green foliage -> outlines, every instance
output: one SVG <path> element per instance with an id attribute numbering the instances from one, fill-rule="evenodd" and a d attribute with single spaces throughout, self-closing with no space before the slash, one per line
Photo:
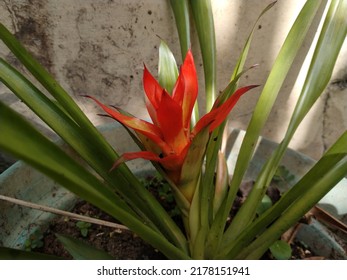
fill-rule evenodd
<path id="1" fill-rule="evenodd" d="M 214 22 L 212 8 L 210 0 L 201 0 L 197 1 L 193 0 L 189 0 L 192 9 L 191 9 L 193 16 L 200 43 L 200 47 L 202 55 L 204 67 L 205 86 L 206 104 L 206 110 L 209 111 L 212 107 L 215 100 L 217 96 L 216 83 L 217 76 L 216 65 L 216 44 Z"/>
<path id="2" fill-rule="evenodd" d="M 82 221 L 78 221 L 77 223 L 76 221 L 76 227 L 79 228 L 80 232 L 83 237 L 87 237 L 88 235 L 89 228 L 91 227 L 91 223 Z"/>
<path id="3" fill-rule="evenodd" d="M 273 204 L 271 199 L 268 195 L 264 195 L 264 196 L 261 201 L 261 202 L 258 207 L 256 211 L 256 213 L 258 216 L 262 214 L 267 210 L 270 209 Z"/>
<path id="4" fill-rule="evenodd" d="M 275 259 L 280 260 L 287 260 L 291 258 L 292 252 L 290 245 L 286 242 L 282 240 L 277 240 L 269 248 L 271 253 Z"/>
<path id="5" fill-rule="evenodd" d="M 69 190 L 113 216 L 169 258 L 174 259 L 259 259 L 269 248 L 276 259 L 288 259 L 290 255 L 288 244 L 278 240 L 285 230 L 298 220 L 347 174 L 347 131 L 343 133 L 312 169 L 295 183 L 293 175 L 280 163 L 291 139 L 300 124 L 328 84 L 338 55 L 347 33 L 347 0 L 331 0 L 327 14 L 321 19 L 323 23 L 304 84 L 284 137 L 274 152 L 267 160 L 259 174 L 251 191 L 228 227 L 226 222 L 241 183 L 252 158 L 257 141 L 295 58 L 299 55 L 301 47 L 323 1 L 307 0 L 286 38 L 262 90 L 245 135 L 231 181 L 228 174 L 224 151 L 221 150 L 225 122 L 210 135 L 207 129 L 194 138 L 192 145 L 194 149 L 189 150 L 182 166 L 182 189 L 168 178 L 159 163 L 154 165 L 165 181 L 158 177 L 142 182 L 123 164 L 112 172 L 108 172 L 119 156 L 92 124 L 70 96 L 38 62 L 34 59 L 5 27 L 0 24 L 0 38 L 40 84 L 47 90 L 45 94 L 5 60 L 0 58 L 0 80 L 65 141 L 83 161 L 78 161 L 66 153 L 37 130 L 21 116 L 8 106 L 0 102 L 0 130 L 4 137 L 0 137 L 0 148 L 22 159 Z M 179 34 L 182 58 L 190 46 L 190 22 L 193 21 L 198 35 L 203 61 L 205 80 L 206 108 L 210 110 L 217 99 L 219 106 L 235 92 L 238 81 L 245 71 L 244 67 L 256 25 L 252 28 L 232 74 L 230 83 L 218 98 L 216 92 L 216 46 L 212 6 L 209 0 L 194 1 L 172 0 L 171 4 Z M 175 59 L 167 45 L 162 42 L 159 53 L 159 83 L 171 92 L 177 79 L 178 71 Z M 76 259 L 110 259 L 108 255 L 69 237 L 58 235 L 59 239 Z M 265 194 L 272 180 L 277 183 L 294 184 L 274 205 Z M 42 234 L 36 232 L 27 239 L 26 248 L 30 250 L 42 246 Z M 80 229 L 82 236 L 87 236 L 91 224 L 77 221 L 76 226 Z M 182 216 L 185 231 L 177 225 L 174 219 L 178 213 Z M 0 253 L 16 255 L 14 251 L 0 248 Z M 196 105 L 192 122 L 196 123 L 198 116 Z M 261 14 L 260 19 L 275 3 L 271 3 Z M 131 134 L 136 141 L 137 135 Z"/>
<path id="6" fill-rule="evenodd" d="M 158 68 L 159 84 L 164 88 L 170 93 L 172 93 L 172 91 L 176 82 L 178 75 L 178 70 L 176 62 L 174 57 L 168 46 L 162 41 L 159 48 L 159 63 Z"/>
<path id="7" fill-rule="evenodd" d="M 295 176 L 284 166 L 282 165 L 277 168 L 277 169 L 272 180 L 277 183 L 282 182 L 289 183 L 295 179 Z"/>
<path id="8" fill-rule="evenodd" d="M 26 251 L 30 251 L 33 249 L 35 249 L 43 247 L 44 243 L 43 242 L 43 236 L 42 232 L 38 229 L 31 234 L 30 234 L 29 238 L 25 240 L 24 245 L 25 245 L 25 249 Z"/>
<path id="9" fill-rule="evenodd" d="M 57 234 L 56 235 L 58 239 L 63 245 L 66 250 L 72 255 L 74 259 L 79 260 L 113 260 L 114 258 L 107 253 L 102 250 L 97 249 L 84 242 L 70 237 L 65 235 Z"/>
<path id="10" fill-rule="evenodd" d="M 29 251 L 27 251 L 15 249 L 3 247 L 0 246 L 0 260 L 57 260 L 61 259 L 56 256 L 52 255 L 45 254 Z"/>
<path id="11" fill-rule="evenodd" d="M 170 185 L 159 173 L 154 174 L 156 175 L 143 179 L 142 180 L 144 187 L 148 189 L 158 199 L 169 214 L 172 217 L 176 217 L 180 215 L 180 210 L 176 203 L 175 198 Z"/>

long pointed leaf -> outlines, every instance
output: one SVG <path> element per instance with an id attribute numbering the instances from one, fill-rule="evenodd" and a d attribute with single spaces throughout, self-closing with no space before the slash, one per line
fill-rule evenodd
<path id="1" fill-rule="evenodd" d="M 244 70 L 244 66 L 250 47 L 257 24 L 261 17 L 275 5 L 276 1 L 269 4 L 261 13 L 254 24 L 244 46 L 237 63 L 234 69 L 233 73 L 231 77 L 231 81 L 223 93 L 219 95 L 217 99 L 218 103 L 223 102 L 236 90 L 238 82 L 241 76 L 247 71 L 258 65 L 254 65 L 248 69 Z M 214 163 L 217 159 L 217 155 L 221 145 L 222 141 L 222 137 L 225 127 L 226 122 L 213 132 L 211 139 L 215 139 L 212 141 L 210 141 L 207 154 L 207 163 Z M 215 166 L 212 164 L 206 169 L 208 170 L 206 176 L 207 176 L 206 181 L 211 182 L 204 188 L 208 188 L 208 185 L 212 186 L 212 181 L 214 174 L 211 172 L 215 170 Z M 217 248 L 215 244 L 211 240 L 208 243 L 207 247 L 210 247 L 206 250 L 210 253 L 213 254 L 213 248 Z M 230 196 L 228 201 L 234 200 L 238 187 L 235 183 L 233 186 L 235 189 L 229 192 L 234 194 L 234 198 Z M 218 219 L 220 226 L 218 227 L 224 227 L 224 220 Z M 214 226 L 217 227 L 217 222 Z M 210 196 L 212 193 L 210 190 Z"/>
<path id="2" fill-rule="evenodd" d="M 338 55 L 346 37 L 347 31 L 347 1 L 343 0 L 333 0 L 331 4 L 314 52 L 312 60 L 303 88 L 296 106 L 293 113 L 288 130 L 288 134 L 292 134 L 315 102 L 319 97 L 326 87 L 331 78 L 333 69 L 335 65 Z"/>
<path id="3" fill-rule="evenodd" d="M 270 3 L 261 13 L 258 17 L 254 24 L 250 34 L 249 35 L 247 39 L 243 49 L 237 63 L 236 64 L 234 71 L 231 77 L 231 80 L 235 79 L 237 75 L 239 75 L 243 70 L 246 59 L 247 58 L 250 47 L 254 32 L 255 31 L 258 24 L 257 24 L 261 17 L 274 6 L 277 2 L 278 1 L 273 1 L 275 2 Z"/>
<path id="4" fill-rule="evenodd" d="M 174 15 L 180 43 L 181 49 L 182 61 L 184 60 L 188 51 L 191 47 L 190 36 L 190 27 L 189 6 L 187 0 L 170 0 L 171 7 L 173 11 Z M 191 121 L 191 126 L 193 127 L 195 125 L 199 118 L 198 102 L 196 101 L 193 109 Z"/>
<path id="5" fill-rule="evenodd" d="M 86 129 L 90 132 L 94 134 L 98 139 L 102 138 L 83 112 L 81 110 L 73 100 L 72 98 L 47 71 L 19 42 L 7 29 L 4 25 L 0 24 L 0 38 L 14 54 L 33 75 L 48 91 L 65 109 L 78 124 Z"/>
<path id="6" fill-rule="evenodd" d="M 189 48 L 190 48 L 190 27 L 189 12 L 188 1 L 186 0 L 170 0 L 171 7 L 173 11 L 180 42 L 182 59 L 183 61 L 185 57 Z"/>
<path id="7" fill-rule="evenodd" d="M 35 87 L 21 74 L 0 58 L 0 80 L 25 103 L 47 124 L 60 136 L 89 164 L 114 188 L 124 196 L 129 201 L 134 209 L 140 208 L 138 211 L 148 223 L 152 223 L 143 215 L 149 208 L 142 201 L 138 194 L 130 191 L 128 187 L 129 183 L 123 177 L 118 174 L 108 172 L 116 157 L 111 157 L 102 150 L 100 151 L 96 145 L 84 136 L 79 126 L 65 114 L 49 99 Z M 123 208 L 130 212 L 134 212 L 125 203 Z M 151 215 L 151 212 L 147 212 L 147 214 Z"/>
<path id="8" fill-rule="evenodd" d="M 84 139 L 93 139 L 93 144 L 114 162 L 117 155 L 110 145 L 105 140 L 98 131 L 92 124 L 71 97 L 47 71 L 20 43 L 7 29 L 4 25 L 0 24 L 0 38 L 14 54 L 32 74 L 47 90 L 51 94 L 70 116 L 80 127 L 84 133 Z M 142 186 L 134 175 L 123 165 L 114 173 L 118 173 L 118 176 L 126 178 L 125 180 L 136 188 L 141 192 Z M 7 77 L 11 79 L 11 76 Z"/>
<path id="9" fill-rule="evenodd" d="M 165 42 L 161 41 L 161 43 L 159 49 L 159 64 L 158 68 L 159 84 L 170 93 L 172 94 L 172 91 L 175 85 L 178 75 L 178 70 L 176 61 L 171 51 Z"/>
<path id="10" fill-rule="evenodd" d="M 321 1 L 309 0 L 306 3 L 292 27 L 277 57 L 266 83 L 256 106 L 240 150 L 230 188 L 234 192 L 229 192 L 226 204 L 228 206 L 221 209 L 217 215 L 216 221 L 210 233 L 210 241 L 213 245 L 219 240 L 224 230 L 224 222 L 227 217 L 235 195 L 235 190 L 237 190 L 241 182 L 251 158 L 261 131 L 266 121 L 277 96 L 287 74 L 294 59 L 297 54 L 316 13 L 317 12 Z M 235 235 L 242 230 L 237 229 Z"/>
<path id="11" fill-rule="evenodd" d="M 56 235 L 58 239 L 63 245 L 66 250 L 71 254 L 74 259 L 79 260 L 114 260 L 114 258 L 104 251 L 95 248 L 83 241 L 73 238 L 69 236 L 58 234 L 56 234 Z"/>
<path id="12" fill-rule="evenodd" d="M 237 236 L 237 231 L 241 232 L 245 225 L 254 217 L 257 206 L 265 193 L 266 189 L 277 168 L 292 137 L 297 127 L 312 106 L 315 100 L 322 94 L 330 79 L 337 57 L 347 33 L 347 20 L 345 16 L 347 15 L 347 1 L 332 1 L 321 32 L 303 88 L 303 89 L 294 112 L 284 139 L 274 153 L 263 169 L 246 201 L 235 218 L 235 224 L 231 226 L 229 232 L 233 232 L 233 236 Z M 239 230 L 233 230 L 236 226 Z M 242 224 L 239 223 L 242 219 Z"/>
<path id="13" fill-rule="evenodd" d="M 210 0 L 190 0 L 190 4 L 192 8 L 192 13 L 194 17 L 194 20 L 199 39 L 203 62 L 205 82 L 206 107 L 206 111 L 209 112 L 212 107 L 216 97 L 216 44 L 214 24 L 211 2 Z"/>
<path id="14" fill-rule="evenodd" d="M 8 248 L 4 247 L 0 247 L 0 259 L 3 260 L 57 260 L 61 258 L 56 257 L 58 256 L 43 254 L 41 253 L 24 251 L 16 249 Z"/>
<path id="15" fill-rule="evenodd" d="M 16 113 L 0 102 L 0 131 L 2 131 L 2 137 L 0 137 L 0 148 L 20 158 L 29 163 L 37 169 L 50 177 L 57 182 L 87 201 L 91 202 L 98 207 L 118 219 L 125 225 L 139 234 L 147 242 L 158 248 L 169 257 L 176 258 L 188 258 L 185 253 L 173 245 L 162 235 L 145 225 L 139 218 L 135 217 L 123 208 L 124 202 L 111 190 L 107 188 L 93 175 L 80 165 L 75 162 L 54 144 L 38 132 L 28 123 Z"/>
<path id="16" fill-rule="evenodd" d="M 71 117 L 81 128 L 84 131 L 92 138 L 96 145 L 99 145 L 105 152 L 112 156 L 116 156 L 112 148 L 105 140 L 74 101 L 72 98 L 48 72 L 20 43 L 7 29 L 4 25 L 0 23 L 0 38 L 20 61 L 30 72 L 47 90 L 57 101 Z M 128 180 L 135 183 L 136 179 L 131 173 L 130 171 L 124 168 L 123 171 L 124 176 L 126 176 Z"/>
<path id="17" fill-rule="evenodd" d="M 58 101 L 60 105 L 57 107 L 55 102 L 51 101 L 17 71 L 2 60 L 0 77 L 3 82 L 16 94 L 44 121 L 50 126 L 70 145 L 76 150 L 78 154 L 88 162 L 108 183 L 108 184 L 116 189 L 139 214 L 143 216 L 145 222 L 149 224 L 155 224 L 164 232 L 177 244 L 184 248 L 186 242 L 183 234 L 179 231 L 177 226 L 155 198 L 146 190 L 135 176 L 130 171 L 125 165 L 120 166 L 119 168 L 111 173 L 108 171 L 113 164 L 117 156 L 115 152 L 89 121 L 83 122 L 84 116 L 79 116 L 79 109 L 73 108 L 77 106 L 70 97 L 49 74 L 20 44 L 14 37 L 4 26 L 0 24 L 0 37 L 9 47 L 14 53 L 33 74 L 50 92 Z M 71 111 L 76 111 L 74 115 Z M 65 114 L 68 110 L 69 115 Z"/>
<path id="18" fill-rule="evenodd" d="M 235 242 L 229 244 L 225 244 L 225 246 L 219 254 L 223 258 L 227 255 L 230 257 L 234 257 L 256 237 L 259 233 L 263 231 L 273 222 L 289 207 L 298 199 L 305 194 L 311 192 L 312 187 L 317 183 L 318 183 L 324 173 L 331 169 L 346 156 L 347 158 L 347 132 L 345 132 L 316 164 L 312 168 L 304 177 L 286 192 L 276 204 L 264 213 L 253 223 L 245 229 Z"/>
<path id="19" fill-rule="evenodd" d="M 310 192 L 307 192 L 303 195 L 283 213 L 281 217 L 262 234 L 257 239 L 241 252 L 240 257 L 247 259 L 255 259 L 260 258 L 272 243 L 277 239 L 306 213 L 327 193 L 342 179 L 347 175 L 347 156 L 343 159 L 330 170 L 324 173 L 324 176 L 312 187 Z"/>

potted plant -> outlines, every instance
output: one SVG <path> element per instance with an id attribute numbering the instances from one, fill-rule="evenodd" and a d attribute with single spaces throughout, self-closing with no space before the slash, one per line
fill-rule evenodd
<path id="1" fill-rule="evenodd" d="M 113 216 L 170 259 L 259 259 L 269 247 L 285 246 L 278 238 L 307 212 L 327 193 L 347 175 L 346 141 L 347 131 L 343 133 L 317 163 L 270 207 L 261 213 L 257 211 L 299 124 L 327 85 L 347 31 L 346 19 L 347 1 L 331 1 L 327 14 L 323 19 L 323 25 L 300 96 L 284 138 L 262 166 L 247 197 L 230 224 L 226 221 L 254 152 L 262 129 L 289 69 L 317 12 L 321 1 L 307 1 L 290 31 L 279 53 L 262 91 L 243 139 L 232 174 L 228 173 L 227 154 L 223 135 L 227 116 L 241 96 L 257 86 L 253 85 L 237 88 L 238 81 L 246 71 L 244 67 L 254 28 L 247 41 L 229 82 L 224 91 L 217 96 L 214 28 L 211 3 L 205 0 L 189 2 L 199 38 L 205 73 L 206 114 L 199 115 L 196 104 L 197 94 L 197 78 L 193 55 L 190 49 L 189 9 L 187 1 L 171 1 L 180 39 L 183 63 L 179 71 L 173 55 L 165 43 L 160 45 L 158 83 L 146 67 L 143 76 L 146 106 L 152 122 L 140 120 L 118 108 L 109 107 L 91 96 L 86 96 L 97 102 L 106 114 L 126 127 L 129 133 L 141 151 L 123 153 L 119 156 L 64 90 L 53 78 L 20 44 L 7 30 L 4 26 L 0 26 L 0 37 L 21 62 L 46 89 L 50 95 L 50 99 L 5 61 L 1 59 L 0 79 L 64 140 L 85 163 L 82 164 L 46 138 L 9 107 L 0 103 L 0 128 L 6 137 L 0 137 L 0 148 L 22 159 L 80 197 L 88 201 Z M 169 183 L 182 217 L 184 227 L 180 229 L 159 203 L 143 186 L 139 180 L 123 162 L 139 158 L 151 161 L 156 169 Z M 273 4 L 265 8 L 263 15 Z"/>

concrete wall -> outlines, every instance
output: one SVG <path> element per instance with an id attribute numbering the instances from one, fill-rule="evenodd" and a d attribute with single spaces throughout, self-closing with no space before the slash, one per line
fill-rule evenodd
<path id="1" fill-rule="evenodd" d="M 118 106 L 140 117 L 147 117 L 143 104 L 142 75 L 143 62 L 155 75 L 157 70 L 159 36 L 167 42 L 181 64 L 179 45 L 172 13 L 167 0 L 125 1 L 127 0 L 0 0 L 0 21 L 8 27 L 19 39 L 48 69 L 78 102 L 95 124 L 110 121 L 96 115 L 100 110 L 91 101 L 80 98 L 81 93 L 96 96 L 105 103 Z M 319 100 L 293 140 L 291 147 L 316 158 L 347 128 L 347 62 L 347 44 L 345 44 L 336 67 L 332 81 L 325 93 Z M 222 90 L 226 85 L 234 65 L 253 24 L 261 11 L 271 0 L 214 0 L 213 4 L 217 37 L 218 59 L 218 89 Z M 257 27 L 247 65 L 259 63 L 258 69 L 251 71 L 242 79 L 241 84 L 264 84 L 275 57 L 290 27 L 303 4 L 303 0 L 279 0 L 275 7 L 264 16 Z M 263 132 L 264 136 L 276 141 L 281 140 L 299 92 L 293 86 L 309 44 L 306 43 L 301 56 L 294 66 Z M 235 127 L 246 128 L 260 91 L 247 95 L 240 102 L 230 116 Z M 0 99 L 38 122 L 4 85 L 0 85 Z M 200 94 L 203 95 L 203 80 L 201 62 L 197 45 L 196 34 L 193 34 L 193 50 L 200 76 Z M 15 59 L 1 43 L 0 54 L 16 64 Z M 310 32 L 307 43 L 314 37 L 314 32 Z"/>

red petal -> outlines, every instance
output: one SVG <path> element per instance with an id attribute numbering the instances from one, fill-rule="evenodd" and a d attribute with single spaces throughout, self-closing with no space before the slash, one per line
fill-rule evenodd
<path id="1" fill-rule="evenodd" d="M 126 116 L 113 109 L 110 108 L 103 104 L 93 97 L 89 96 L 85 96 L 92 99 L 109 115 L 116 120 L 120 122 L 124 125 L 135 130 L 136 131 L 146 136 L 159 146 L 163 151 L 167 151 L 171 149 L 167 145 L 163 140 L 161 130 L 156 126 L 148 122 L 139 119 L 134 117 Z"/>
<path id="2" fill-rule="evenodd" d="M 217 115 L 217 109 L 215 109 L 211 111 L 203 116 L 197 123 L 194 127 L 191 133 L 193 137 L 194 136 L 197 135 L 201 130 L 212 123 L 215 119 Z"/>
<path id="3" fill-rule="evenodd" d="M 258 85 L 251 85 L 239 89 L 234 92 L 228 99 L 227 101 L 223 103 L 220 107 L 216 108 L 218 111 L 216 118 L 210 127 L 210 132 L 211 132 L 216 128 L 225 120 L 232 109 L 243 94 L 252 89 L 256 87 L 258 87 Z"/>
<path id="4" fill-rule="evenodd" d="M 181 173 L 181 169 L 186 156 L 190 145 L 187 146 L 181 153 L 177 155 L 175 154 L 163 157 L 161 157 L 154 153 L 149 151 L 143 151 L 123 154 L 114 164 L 111 169 L 112 170 L 117 167 L 122 163 L 131 160 L 141 158 L 143 159 L 157 162 L 161 164 L 165 170 L 168 177 L 174 182 L 178 184 L 180 179 Z"/>
<path id="5" fill-rule="evenodd" d="M 180 155 L 172 155 L 164 157 L 160 157 L 156 154 L 152 152 L 148 151 L 140 151 L 138 152 L 124 153 L 114 164 L 111 169 L 112 170 L 117 167 L 122 163 L 128 161 L 141 158 L 142 159 L 153 161 L 157 162 L 163 165 L 163 167 L 167 170 L 180 170 L 181 167 L 183 163 L 184 157 L 186 153 L 187 152 L 185 152 Z"/>
<path id="6" fill-rule="evenodd" d="M 194 63 L 193 54 L 192 56 L 191 50 L 188 50 L 186 57 L 182 66 L 181 67 L 179 76 L 176 84 L 173 91 L 173 99 L 182 107 L 183 113 L 183 123 L 184 127 L 188 130 L 190 126 L 191 115 L 195 102 L 197 98 L 198 90 L 198 84 L 196 71 Z"/>
<path id="7" fill-rule="evenodd" d="M 162 133 L 164 141 L 170 146 L 172 147 L 172 153 L 179 154 L 187 144 L 188 142 L 183 125 L 182 118 L 182 109 L 170 96 L 166 91 L 164 91 L 160 105 L 157 111 L 157 115 L 158 123 Z"/>
<path id="8" fill-rule="evenodd" d="M 157 161 L 159 159 L 160 161 L 160 157 L 157 155 L 149 151 L 139 151 L 141 152 L 125 153 L 112 165 L 111 171 L 119 166 L 120 164 L 125 162 L 128 161 L 140 158 L 144 159 L 149 160 Z"/>
<path id="9" fill-rule="evenodd" d="M 161 101 L 161 100 L 163 89 L 151 74 L 146 67 L 144 65 L 143 82 L 145 94 L 145 98 L 147 110 L 154 124 L 157 124 L 156 108 L 157 110 Z"/>
<path id="10" fill-rule="evenodd" d="M 209 125 L 210 125 L 210 129 L 209 127 L 210 132 L 211 132 L 221 124 L 226 118 L 241 96 L 248 91 L 253 88 L 258 87 L 258 85 L 250 85 L 252 86 L 247 86 L 239 89 L 232 94 L 223 104 L 216 108 L 212 110 L 201 118 L 193 129 L 192 134 L 195 135 L 203 128 Z"/>
<path id="11" fill-rule="evenodd" d="M 160 162 L 166 170 L 176 171 L 181 169 L 182 166 L 185 158 L 189 149 L 190 145 L 187 145 L 181 152 L 180 154 L 174 154 L 166 156 L 160 159 L 159 163 Z"/>

